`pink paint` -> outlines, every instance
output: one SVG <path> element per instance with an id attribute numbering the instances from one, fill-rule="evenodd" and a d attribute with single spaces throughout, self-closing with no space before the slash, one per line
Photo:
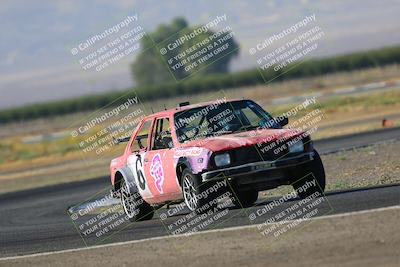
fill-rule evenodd
<path id="1" fill-rule="evenodd" d="M 159 153 L 157 153 L 152 159 L 151 163 L 150 172 L 150 173 L 154 180 L 157 191 L 162 194 L 163 192 L 162 186 L 164 181 L 164 173 L 162 165 L 161 157 Z"/>

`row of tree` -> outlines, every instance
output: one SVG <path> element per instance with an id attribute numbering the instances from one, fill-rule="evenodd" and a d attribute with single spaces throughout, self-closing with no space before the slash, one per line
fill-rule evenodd
<path id="1" fill-rule="evenodd" d="M 115 92 L 98 95 L 93 95 L 71 99 L 33 105 L 9 109 L 0 111 L 0 122 L 2 123 L 27 120 L 37 118 L 54 116 L 77 112 L 93 110 L 100 108 L 112 103 L 113 106 L 124 102 L 127 97 L 139 96 L 142 101 L 146 101 L 179 95 L 186 94 L 195 94 L 214 90 L 227 89 L 264 83 L 269 80 L 277 81 L 301 77 L 313 76 L 342 71 L 349 71 L 353 70 L 387 65 L 390 64 L 400 63 L 400 46 L 343 55 L 320 59 L 308 60 L 281 75 L 286 69 L 276 72 L 271 68 L 263 72 L 264 80 L 259 70 L 253 70 L 241 72 L 225 74 L 194 75 L 193 77 L 182 82 L 172 82 L 164 84 L 138 87 L 127 91 Z M 290 65 L 285 68 L 291 68 Z"/>

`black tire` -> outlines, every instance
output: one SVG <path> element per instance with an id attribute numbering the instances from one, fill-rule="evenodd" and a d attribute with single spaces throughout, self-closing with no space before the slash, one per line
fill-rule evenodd
<path id="1" fill-rule="evenodd" d="M 234 198 L 233 199 L 233 203 L 236 207 L 241 208 L 245 208 L 253 206 L 256 201 L 257 201 L 258 197 L 258 191 L 254 190 L 242 191 L 235 190 L 234 195 L 233 193 Z"/>
<path id="2" fill-rule="evenodd" d="M 186 205 L 190 211 L 194 211 L 198 214 L 206 213 L 210 210 L 214 209 L 217 205 L 217 192 L 208 193 L 207 190 L 213 183 L 202 183 L 199 175 L 192 174 L 189 169 L 184 169 L 182 176 L 182 185 L 183 197 Z"/>
<path id="3" fill-rule="evenodd" d="M 302 175 L 300 177 L 298 176 L 296 181 L 293 183 L 293 187 L 296 191 L 299 197 L 303 199 L 308 197 L 317 192 L 322 196 L 325 189 L 326 180 L 324 167 L 321 159 L 317 151 L 314 149 L 314 160 L 304 165 L 303 164 L 303 169 L 298 172 Z M 310 187 L 306 190 L 300 189 L 308 183 L 309 186 L 311 182 L 311 184 L 316 184 Z"/>
<path id="4" fill-rule="evenodd" d="M 143 199 L 138 192 L 131 194 L 128 189 L 124 179 L 121 184 L 121 204 L 128 219 L 132 222 L 151 220 L 154 215 L 154 209 L 145 201 Z"/>

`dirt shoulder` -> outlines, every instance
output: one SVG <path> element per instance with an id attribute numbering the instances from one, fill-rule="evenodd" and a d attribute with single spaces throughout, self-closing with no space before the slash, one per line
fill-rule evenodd
<path id="1" fill-rule="evenodd" d="M 399 250 L 400 244 L 400 233 L 397 228 L 400 217 L 400 208 L 396 208 L 343 216 L 336 216 L 318 219 L 306 222 L 292 232 L 278 240 L 273 242 L 260 234 L 256 227 L 218 232 L 204 233 L 186 237 L 169 238 L 101 248 L 5 261 L 0 261 L 0 265 L 15 266 L 116 266 L 204 266 L 212 264 L 216 266 L 399 266 L 400 260 Z"/>
<path id="2" fill-rule="evenodd" d="M 364 187 L 388 184 L 400 183 L 400 141 L 389 142 L 351 150 L 322 156 L 323 161 L 327 177 L 327 190 L 346 189 Z"/>

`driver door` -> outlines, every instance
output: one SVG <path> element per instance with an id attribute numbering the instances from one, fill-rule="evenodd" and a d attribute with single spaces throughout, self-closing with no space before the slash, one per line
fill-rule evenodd
<path id="1" fill-rule="evenodd" d="M 144 160 L 146 156 L 147 152 L 149 148 L 149 143 L 153 121 L 153 119 L 148 119 L 142 123 L 134 139 L 130 145 L 130 154 L 127 159 L 127 164 L 133 174 L 134 178 L 136 184 L 140 194 L 144 200 L 153 198 L 154 192 L 153 186 L 154 187 L 152 179 L 145 175 L 145 164 Z"/>
<path id="2" fill-rule="evenodd" d="M 173 154 L 174 153 L 171 132 L 171 126 L 170 124 L 171 120 L 167 117 L 163 117 L 155 120 L 151 136 L 150 149 L 146 154 L 144 160 L 144 172 L 148 180 L 152 180 L 153 190 L 154 190 L 153 197 L 155 202 L 160 202 L 180 199 L 181 191 L 176 175 L 176 171 L 174 167 Z"/>

